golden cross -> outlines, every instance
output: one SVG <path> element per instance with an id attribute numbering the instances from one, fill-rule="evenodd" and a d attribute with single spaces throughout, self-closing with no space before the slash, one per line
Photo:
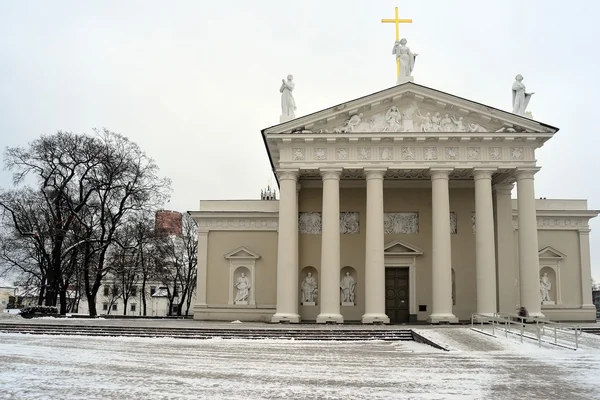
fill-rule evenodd
<path id="1" fill-rule="evenodd" d="M 400 41 L 399 30 L 399 24 L 402 23 L 413 23 L 412 19 L 399 19 L 398 16 L 398 7 L 395 7 L 395 18 L 393 19 L 382 19 L 381 22 L 384 23 L 394 23 L 395 25 L 396 41 Z M 400 74 L 400 61 L 398 57 L 397 59 L 397 75 L 399 78 Z"/>

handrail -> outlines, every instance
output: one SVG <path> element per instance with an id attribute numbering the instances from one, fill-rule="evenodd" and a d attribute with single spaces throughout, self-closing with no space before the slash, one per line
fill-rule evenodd
<path id="1" fill-rule="evenodd" d="M 507 338 L 509 333 L 519 335 L 522 344 L 524 338 L 537 340 L 540 347 L 544 343 L 567 348 L 576 349 L 579 347 L 579 338 L 582 332 L 581 326 L 566 324 L 548 320 L 544 318 L 539 318 L 523 317 L 516 314 L 502 313 L 487 314 L 475 313 L 471 315 L 471 329 L 479 332 L 484 333 L 484 324 L 491 326 L 492 336 L 496 337 L 495 330 L 503 330 Z M 478 329 L 474 328 L 477 324 L 481 327 Z M 533 336 L 526 335 L 529 333 Z M 569 345 L 573 342 L 573 346 Z"/>

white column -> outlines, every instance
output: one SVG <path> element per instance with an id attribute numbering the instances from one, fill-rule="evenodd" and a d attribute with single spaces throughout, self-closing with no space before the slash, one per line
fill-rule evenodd
<path id="1" fill-rule="evenodd" d="M 590 228 L 579 229 L 580 259 L 581 261 L 581 279 L 582 301 L 582 308 L 591 308 L 595 309 L 592 298 L 591 270 L 590 249 L 590 240 L 589 242 Z"/>
<path id="2" fill-rule="evenodd" d="M 277 300 L 276 313 L 272 318 L 272 322 L 300 322 L 300 317 L 298 313 L 298 199 L 297 191 L 298 171 L 282 171 L 278 173 L 280 189 L 278 238 L 277 273 Z"/>
<path id="3" fill-rule="evenodd" d="M 518 293 L 515 282 L 517 282 L 518 276 L 518 267 L 515 262 L 514 231 L 512 222 L 513 218 L 513 212 L 511 195 L 514 184 L 499 184 L 494 186 L 496 214 L 495 226 L 496 242 L 497 277 L 498 281 L 497 287 L 498 293 L 498 308 L 501 313 L 515 313 L 518 302 Z"/>
<path id="4" fill-rule="evenodd" d="M 340 236 L 339 222 L 340 204 L 339 189 L 341 170 L 322 170 L 321 174 L 323 182 L 322 228 L 321 262 L 320 277 L 321 282 L 319 290 L 320 306 L 320 313 L 317 317 L 317 323 L 323 323 L 330 322 L 343 323 L 343 318 L 340 312 Z"/>
<path id="5" fill-rule="evenodd" d="M 544 316 L 541 311 L 541 302 L 539 270 L 538 242 L 537 221 L 534 186 L 534 175 L 538 169 L 533 170 L 517 170 L 518 231 L 519 255 L 520 305 L 525 307 L 531 317 L 536 317 L 543 318 Z"/>
<path id="6" fill-rule="evenodd" d="M 208 231 L 198 229 L 198 243 L 197 252 L 198 256 L 197 263 L 197 282 L 195 306 L 199 308 L 207 308 L 207 267 L 208 257 Z"/>
<path id="7" fill-rule="evenodd" d="M 447 322 L 459 322 L 452 312 L 452 290 L 451 267 L 451 244 L 449 198 L 449 177 L 450 169 L 431 169 L 432 191 L 432 310 L 429 320 L 432 323 Z"/>
<path id="8" fill-rule="evenodd" d="M 383 197 L 383 182 L 385 169 L 365 169 L 365 173 L 367 186 L 366 216 L 365 275 L 365 313 L 362 317 L 362 323 L 389 323 L 389 319 L 385 312 L 385 275 L 384 252 Z"/>
<path id="9" fill-rule="evenodd" d="M 494 223 L 491 179 L 492 181 L 492 170 L 474 170 L 475 190 L 476 234 L 476 272 L 477 294 L 477 313 L 492 315 L 497 312 L 496 299 L 496 269 Z"/>

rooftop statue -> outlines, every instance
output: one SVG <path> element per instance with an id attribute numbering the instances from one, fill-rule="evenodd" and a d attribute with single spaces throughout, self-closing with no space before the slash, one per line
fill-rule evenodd
<path id="1" fill-rule="evenodd" d="M 295 118 L 296 103 L 292 93 L 295 87 L 295 83 L 293 81 L 293 77 L 291 74 L 287 76 L 287 81 L 284 79 L 282 79 L 282 83 L 280 89 L 281 96 L 281 100 L 282 114 L 280 118 L 280 122 L 285 122 L 291 120 Z"/>
<path id="2" fill-rule="evenodd" d="M 400 65 L 400 77 L 410 77 L 412 72 L 417 54 L 411 52 L 410 48 L 406 46 L 407 41 L 404 37 L 400 41 L 396 41 L 394 45 L 392 54 L 396 55 L 397 60 Z"/>
<path id="3" fill-rule="evenodd" d="M 526 93 L 526 87 L 522 82 L 523 76 L 519 74 L 515 78 L 515 82 L 513 83 L 512 90 L 513 112 L 515 114 L 524 116 L 526 108 L 531 98 L 534 93 Z"/>

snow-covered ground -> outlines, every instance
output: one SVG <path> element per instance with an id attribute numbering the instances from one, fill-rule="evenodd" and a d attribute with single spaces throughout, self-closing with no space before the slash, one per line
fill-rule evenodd
<path id="1" fill-rule="evenodd" d="M 576 351 L 554 348 L 538 348 L 536 342 L 521 343 L 515 338 L 492 338 L 463 327 L 427 328 L 415 331 L 448 347 L 448 352 L 413 342 L 357 342 L 351 343 L 274 340 L 204 340 L 43 336 L 16 334 L 0 334 L 0 399 L 280 399 L 284 398 L 319 399 L 585 399 L 600 398 L 600 351 L 590 347 L 600 343 L 600 337 L 589 336 L 586 341 L 593 345 Z"/>

